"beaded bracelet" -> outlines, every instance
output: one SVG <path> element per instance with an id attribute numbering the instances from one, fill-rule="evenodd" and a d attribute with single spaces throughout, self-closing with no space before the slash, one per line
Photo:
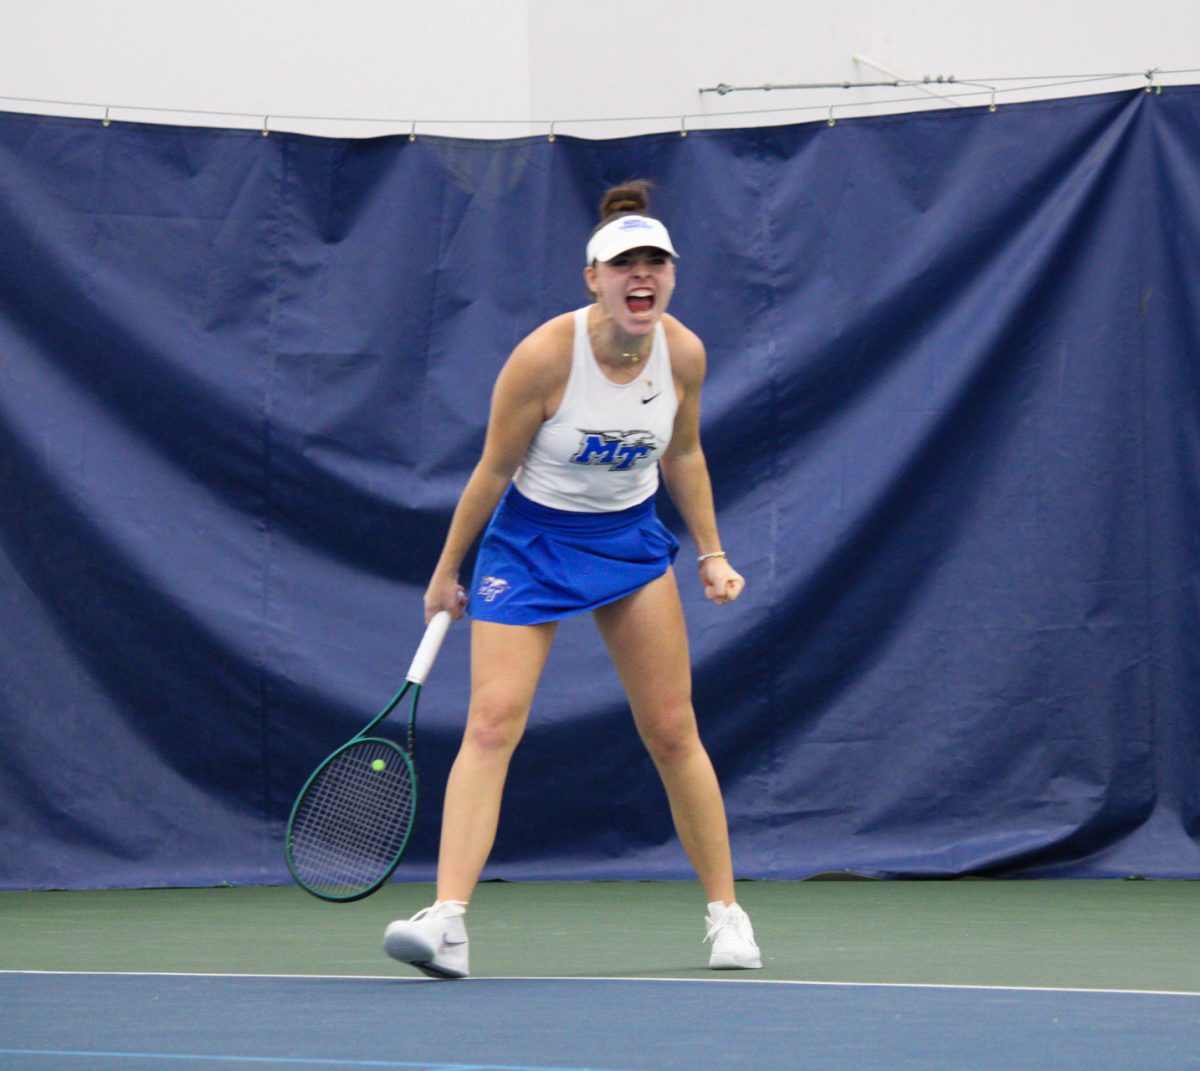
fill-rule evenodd
<path id="1" fill-rule="evenodd" d="M 707 560 L 715 558 L 727 558 L 727 552 L 720 550 L 718 551 L 708 552 L 697 557 L 697 562 L 700 564 Z"/>

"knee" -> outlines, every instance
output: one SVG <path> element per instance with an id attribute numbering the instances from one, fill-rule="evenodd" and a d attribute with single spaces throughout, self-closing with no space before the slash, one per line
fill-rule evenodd
<path id="1" fill-rule="evenodd" d="M 701 747 L 694 712 L 689 703 L 658 712 L 654 717 L 645 719 L 641 731 L 643 741 L 654 762 L 660 767 L 670 768 L 685 762 Z"/>
<path id="2" fill-rule="evenodd" d="M 522 737 L 528 713 L 528 707 L 501 696 L 482 695 L 473 699 L 464 736 L 464 745 L 480 752 L 495 753 L 512 753 Z"/>

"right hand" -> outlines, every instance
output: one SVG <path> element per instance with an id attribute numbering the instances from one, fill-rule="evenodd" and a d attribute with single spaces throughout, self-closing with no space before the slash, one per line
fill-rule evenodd
<path id="1" fill-rule="evenodd" d="M 466 604 L 466 594 L 459 582 L 456 574 L 447 576 L 434 576 L 425 592 L 424 601 L 425 621 L 427 625 L 437 613 L 444 610 L 450 612 L 453 620 L 462 619 Z"/>

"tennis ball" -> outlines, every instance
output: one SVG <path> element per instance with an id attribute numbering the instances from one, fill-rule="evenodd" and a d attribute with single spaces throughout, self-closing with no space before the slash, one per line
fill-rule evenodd
<path id="1" fill-rule="evenodd" d="M 372 761 L 371 766 L 372 769 L 377 772 L 383 771 L 386 767 L 385 760 L 378 758 Z"/>

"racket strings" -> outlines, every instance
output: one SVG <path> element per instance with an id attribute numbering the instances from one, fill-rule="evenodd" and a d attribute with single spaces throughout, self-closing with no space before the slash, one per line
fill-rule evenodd
<path id="1" fill-rule="evenodd" d="M 309 889 L 329 898 L 345 898 L 368 890 L 387 877 L 403 850 L 411 830 L 415 809 L 415 788 L 410 764 L 399 750 L 385 741 L 361 740 L 340 751 L 316 774 L 297 806 L 291 825 L 289 848 L 296 877 Z"/>

